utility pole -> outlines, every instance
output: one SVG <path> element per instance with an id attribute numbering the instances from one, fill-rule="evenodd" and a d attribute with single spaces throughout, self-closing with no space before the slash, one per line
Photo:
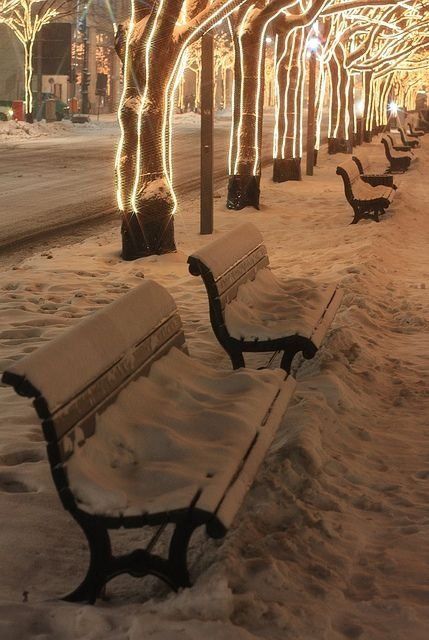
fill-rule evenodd
<path id="1" fill-rule="evenodd" d="M 202 36 L 201 71 L 201 93 L 200 97 L 201 111 L 201 173 L 200 196 L 200 234 L 209 234 L 213 233 L 213 163 L 214 159 L 213 148 L 214 110 L 214 40 L 213 33 L 210 31 Z"/>
<path id="2" fill-rule="evenodd" d="M 308 99 L 308 111 L 307 134 L 307 147 L 306 170 L 306 175 L 312 176 L 313 172 L 315 156 L 315 97 L 316 75 L 316 51 L 311 49 L 309 60 L 309 76 Z"/>

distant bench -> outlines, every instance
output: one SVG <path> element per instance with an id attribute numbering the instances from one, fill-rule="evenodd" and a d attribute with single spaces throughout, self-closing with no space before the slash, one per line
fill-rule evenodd
<path id="1" fill-rule="evenodd" d="M 302 282 L 292 279 L 279 281 L 269 267 L 269 260 L 262 236 L 258 229 L 250 223 L 245 223 L 203 247 L 188 258 L 190 273 L 195 276 L 201 276 L 207 291 L 212 328 L 218 340 L 229 356 L 234 368 L 245 366 L 243 354 L 247 352 L 282 352 L 281 367 L 289 372 L 294 356 L 300 351 L 305 358 L 312 358 L 319 348 L 342 300 L 343 293 L 335 284 L 327 287 L 315 287 L 313 283 L 306 281 Z"/>
<path id="2" fill-rule="evenodd" d="M 3 374 L 3 382 L 14 387 L 18 394 L 32 398 L 43 427 L 53 479 L 62 503 L 81 527 L 89 543 L 90 562 L 87 574 L 81 585 L 64 599 L 94 603 L 106 583 L 115 576 L 125 573 L 135 576 L 156 575 L 175 589 L 190 585 L 187 563 L 188 543 L 195 528 L 205 524 L 209 537 L 218 538 L 226 534 L 252 482 L 285 412 L 296 383 L 282 369 L 264 370 L 217 371 L 188 356 L 179 315 L 173 300 L 164 288 L 152 281 L 146 281 L 114 303 L 88 317 L 50 343 L 20 361 Z M 146 527 L 158 528 L 146 547 L 121 556 L 112 556 L 108 529 Z M 163 529 L 171 523 L 175 526 L 166 559 L 154 554 L 154 548 Z M 69 554 L 70 550 L 66 534 L 62 544 Z"/>
<path id="3" fill-rule="evenodd" d="M 378 176 L 373 178 L 373 182 L 378 182 L 378 184 L 371 184 L 371 177 L 368 181 L 360 173 L 359 162 L 349 159 L 338 165 L 336 173 L 342 177 L 343 181 L 345 194 L 346 198 L 354 212 L 354 217 L 351 224 L 356 224 L 359 220 L 367 218 L 379 222 L 379 214 L 383 214 L 390 205 L 395 195 L 395 188 L 392 181 L 391 185 L 385 184 L 384 176 Z M 380 183 L 377 178 L 381 179 Z"/>
<path id="4" fill-rule="evenodd" d="M 409 168 L 414 157 L 410 151 L 399 151 L 395 149 L 390 136 L 384 135 L 381 140 L 385 150 L 385 154 L 390 166 L 389 171 L 394 172 L 399 172 L 404 173 Z"/>

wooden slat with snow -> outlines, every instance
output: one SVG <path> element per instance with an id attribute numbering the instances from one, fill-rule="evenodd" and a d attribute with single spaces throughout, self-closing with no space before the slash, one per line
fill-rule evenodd
<path id="1" fill-rule="evenodd" d="M 299 352 L 309 359 L 315 355 L 329 327 L 327 319 L 332 320 L 341 302 L 342 293 L 336 285 L 325 287 L 315 287 L 314 282 L 291 280 L 284 282 L 277 280 L 269 267 L 269 258 L 259 230 L 252 224 L 246 223 L 205 246 L 188 258 L 190 274 L 202 277 L 208 296 L 211 322 L 215 335 L 230 357 L 234 369 L 244 366 L 244 352 L 283 352 L 281 367 L 289 372 L 294 356 Z"/>
<path id="2" fill-rule="evenodd" d="M 104 309 L 95 313 L 53 341 L 16 364 L 3 374 L 3 382 L 14 387 L 18 394 L 33 398 L 48 445 L 48 454 L 53 478 L 63 505 L 71 513 L 86 535 L 92 558 L 86 578 L 66 600 L 94 602 L 107 581 L 126 571 L 136 577 L 154 573 L 176 589 L 190 584 L 186 556 L 189 540 L 195 528 L 204 524 L 212 537 L 223 537 L 232 522 L 280 423 L 295 386 L 295 381 L 282 370 L 216 371 L 190 357 L 187 352 L 180 318 L 173 300 L 163 287 L 147 281 Z M 121 527 L 157 526 L 161 528 L 170 523 L 175 525 L 167 559 L 151 552 L 158 531 L 146 550 L 139 549 L 120 557 L 112 556 L 108 530 Z"/>
<path id="3" fill-rule="evenodd" d="M 349 159 L 338 165 L 336 173 L 342 177 L 345 195 L 347 200 L 354 211 L 354 217 L 351 224 L 355 224 L 362 219 L 371 219 L 379 223 L 379 215 L 384 213 L 393 200 L 396 188 L 393 184 L 389 185 L 384 181 L 376 180 L 377 184 L 372 184 L 370 180 L 366 180 L 360 175 L 361 167 L 358 159 Z"/>

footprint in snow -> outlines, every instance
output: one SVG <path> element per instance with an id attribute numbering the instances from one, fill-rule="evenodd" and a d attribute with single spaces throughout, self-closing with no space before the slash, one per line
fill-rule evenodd
<path id="1" fill-rule="evenodd" d="M 32 449 L 23 450 L 13 451 L 1 454 L 0 455 L 0 465 L 9 466 L 14 466 L 19 465 L 25 463 L 35 463 L 40 461 L 44 459 L 44 455 L 37 450 Z"/>
<path id="2" fill-rule="evenodd" d="M 37 491 L 29 487 L 23 482 L 19 480 L 11 474 L 0 474 L 0 492 L 7 493 L 32 493 Z"/>

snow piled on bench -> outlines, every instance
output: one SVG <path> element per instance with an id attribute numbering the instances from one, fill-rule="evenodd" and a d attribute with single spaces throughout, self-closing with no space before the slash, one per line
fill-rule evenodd
<path id="1" fill-rule="evenodd" d="M 244 457 L 286 375 L 280 370 L 265 370 L 217 371 L 191 358 L 174 347 L 170 352 L 152 365 L 149 375 L 129 384 L 119 395 L 115 402 L 96 418 L 96 433 L 75 451 L 67 466 L 69 481 L 80 507 L 87 512 L 103 515 L 139 515 L 146 512 L 156 513 L 188 507 L 199 490 L 209 485 L 214 496 L 214 509 Z"/>
<path id="2" fill-rule="evenodd" d="M 311 279 L 288 279 L 283 282 L 278 280 L 269 267 L 258 271 L 255 278 L 246 282 L 239 287 L 236 299 L 227 305 L 225 309 L 225 322 L 231 336 L 237 339 L 254 340 L 269 340 L 297 334 L 309 338 L 333 294 L 333 287 L 317 287 Z"/>

